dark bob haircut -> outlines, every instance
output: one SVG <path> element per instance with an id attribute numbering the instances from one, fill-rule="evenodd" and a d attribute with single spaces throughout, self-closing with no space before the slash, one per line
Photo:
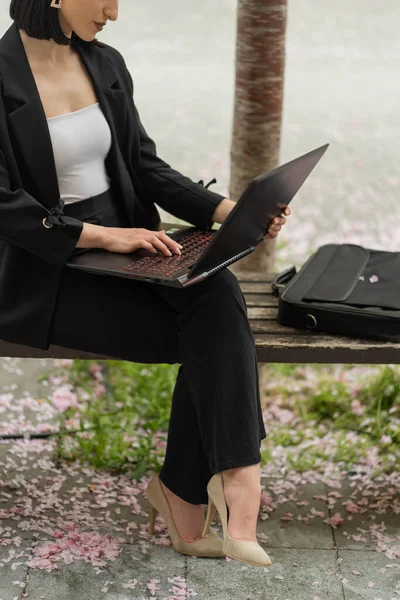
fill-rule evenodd
<path id="1" fill-rule="evenodd" d="M 93 44 L 103 46 L 96 38 L 90 42 L 86 42 L 80 38 L 73 32 L 71 40 L 65 36 L 61 28 L 59 20 L 58 9 L 50 6 L 52 0 L 11 0 L 9 15 L 16 24 L 18 28 L 24 30 L 27 35 L 34 38 L 46 40 L 53 40 L 60 45 L 71 45 L 75 42 L 85 45 L 89 45 Z"/>

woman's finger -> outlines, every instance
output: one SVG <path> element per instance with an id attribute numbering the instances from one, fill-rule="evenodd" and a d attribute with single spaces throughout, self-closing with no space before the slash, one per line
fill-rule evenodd
<path id="1" fill-rule="evenodd" d="M 166 231 L 160 231 L 160 236 L 166 245 L 171 249 L 177 254 L 181 254 L 180 250 L 182 247 L 180 244 L 168 236 L 165 232 Z"/>
<path id="2" fill-rule="evenodd" d="M 148 241 L 157 249 L 161 250 L 164 254 L 168 256 L 172 256 L 172 254 L 167 245 L 162 242 L 156 235 L 152 235 L 151 237 L 147 238 L 147 242 Z"/>
<path id="3" fill-rule="evenodd" d="M 142 239 L 139 243 L 139 248 L 142 248 L 149 251 L 153 253 L 156 253 L 157 251 L 150 242 L 145 241 L 147 240 Z"/>

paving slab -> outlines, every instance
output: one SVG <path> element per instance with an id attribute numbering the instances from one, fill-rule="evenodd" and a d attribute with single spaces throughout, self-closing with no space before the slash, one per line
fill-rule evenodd
<path id="1" fill-rule="evenodd" d="M 262 507 L 258 522 L 257 529 L 258 540 L 266 549 L 271 548 L 311 548 L 334 549 L 334 540 L 330 526 L 321 521 L 329 517 L 328 505 L 326 501 L 315 498 L 317 496 L 326 495 L 326 490 L 323 483 L 303 484 L 297 487 L 293 495 L 295 499 L 280 503 L 281 497 L 273 494 L 274 484 L 277 479 L 261 478 L 266 494 L 271 495 L 270 511 Z M 222 528 L 218 513 L 214 519 L 213 526 L 219 535 L 222 536 Z"/>
<path id="2" fill-rule="evenodd" d="M 377 545 L 386 541 L 389 545 L 393 545 L 400 537 L 400 516 L 398 512 L 399 503 L 398 492 L 395 486 L 375 480 L 373 485 L 364 486 L 360 483 L 344 478 L 339 489 L 341 496 L 331 508 L 331 513 L 339 512 L 344 520 L 342 524 L 333 530 L 335 542 L 338 548 L 349 549 L 356 551 L 364 551 L 368 549 L 374 550 Z"/>
<path id="3" fill-rule="evenodd" d="M 43 391 L 43 384 L 38 379 L 45 375 L 47 371 L 53 367 L 54 363 L 54 359 L 37 358 L 33 359 L 8 357 L 0 357 L 0 389 L 3 390 L 8 387 L 17 385 L 19 389 L 26 390 L 33 394 L 39 391 Z"/>
<path id="4" fill-rule="evenodd" d="M 400 598 L 400 562 L 388 560 L 384 554 L 377 552 L 358 552 L 346 549 L 342 549 L 338 551 L 341 574 L 344 578 L 343 581 L 345 600 L 391 600 Z"/>
<path id="5" fill-rule="evenodd" d="M 198 591 L 197 599 L 218 600 L 311 600 L 315 597 L 319 597 L 324 600 L 337 600 L 343 598 L 342 587 L 339 574 L 335 550 L 273 548 L 269 553 L 272 563 L 271 567 L 267 568 L 248 565 L 227 558 L 215 560 L 212 564 L 204 564 L 201 559 L 188 557 L 188 586 Z"/>
<path id="6" fill-rule="evenodd" d="M 185 574 L 185 557 L 171 550 L 154 546 L 149 544 L 145 554 L 138 547 L 130 545 L 123 545 L 120 555 L 113 561 L 109 563 L 107 568 L 96 574 L 92 565 L 83 561 L 77 561 L 68 565 L 62 562 L 58 564 L 59 569 L 49 572 L 33 568 L 29 572 L 28 591 L 30 600 L 98 600 L 103 597 L 112 600 L 140 600 L 154 597 L 158 599 L 171 597 L 174 583 L 171 579 L 176 578 L 175 585 L 180 586 Z M 153 595 L 148 585 L 152 580 L 156 580 Z"/>
<path id="7" fill-rule="evenodd" d="M 292 548 L 312 548 L 333 549 L 334 545 L 331 528 L 321 521 L 329 516 L 327 503 L 323 500 L 316 499 L 315 496 L 326 495 L 326 489 L 323 483 L 303 484 L 297 487 L 293 494 L 294 500 L 277 504 L 273 512 L 264 512 L 269 518 L 265 520 L 259 520 L 258 527 L 258 533 L 266 537 L 267 547 Z M 270 493 L 274 488 L 274 479 L 263 479 L 262 483 L 265 487 L 265 493 Z M 272 499 L 278 501 L 279 496 Z"/>
<path id="8" fill-rule="evenodd" d="M 74 522 L 80 531 L 96 531 L 103 535 L 107 533 L 123 536 L 126 543 L 132 543 L 148 530 L 149 516 L 148 503 L 143 494 L 144 483 L 141 489 L 126 476 L 113 476 L 106 472 L 89 468 L 77 463 L 70 465 L 63 462 L 58 469 L 55 464 L 57 450 L 55 441 L 37 440 L 22 440 L 18 442 L 0 444 L 0 518 L 3 527 L 10 526 L 12 534 L 17 534 L 26 539 L 50 539 L 55 528 L 63 527 L 64 522 Z M 162 534 L 166 531 L 161 518 L 158 516 L 158 533 Z"/>
<path id="9" fill-rule="evenodd" d="M 43 537 L 49 537 L 44 530 L 47 524 L 46 519 L 52 512 L 51 508 L 52 502 L 50 490 L 55 490 L 57 480 L 55 465 L 57 450 L 55 441 L 46 439 L 0 442 L 0 527 L 11 527 L 10 534 L 20 536 L 24 539 L 33 539 Z"/>
<path id="10" fill-rule="evenodd" d="M 36 359 L 0 358 L 0 435 L 33 433 L 43 430 L 58 430 L 57 415 L 57 410 L 51 403 L 49 395 L 54 388 L 46 376 L 54 367 L 55 359 Z"/>
<path id="11" fill-rule="evenodd" d="M 30 541 L 20 541 L 17 545 L 11 542 L 5 546 L 0 543 L 0 600 L 12 600 L 15 598 L 21 599 L 21 595 L 25 588 L 25 584 L 28 571 L 26 563 L 32 556 Z"/>

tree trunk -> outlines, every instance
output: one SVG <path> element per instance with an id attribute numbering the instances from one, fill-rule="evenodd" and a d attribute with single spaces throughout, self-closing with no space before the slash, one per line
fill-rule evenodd
<path id="1" fill-rule="evenodd" d="M 285 55 L 285 42 L 287 11 L 287 0 L 238 0 L 236 66 L 236 90 L 231 157 L 231 175 L 229 198 L 234 201 L 238 200 L 252 179 L 276 167 L 279 162 L 283 100 Z M 270 272 L 274 270 L 276 240 L 270 239 L 260 243 L 252 254 L 232 265 L 231 270 L 238 275 L 246 271 Z"/>

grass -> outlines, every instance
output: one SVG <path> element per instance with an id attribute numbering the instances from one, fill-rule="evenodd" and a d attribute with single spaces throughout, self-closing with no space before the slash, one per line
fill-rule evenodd
<path id="1" fill-rule="evenodd" d="M 128 472 L 132 478 L 138 479 L 149 469 L 158 470 L 164 451 L 173 389 L 179 365 L 145 365 L 121 361 L 104 361 L 100 364 L 95 361 L 75 360 L 68 370 L 68 380 L 80 397 L 89 397 L 87 401 L 82 401 L 79 409 L 70 406 L 60 417 L 63 430 L 78 426 L 81 432 L 72 438 L 62 434 L 60 441 L 61 457 L 67 460 L 81 460 L 97 468 L 105 468 L 121 472 Z M 95 373 L 101 373 L 106 385 L 104 391 L 99 394 L 102 390 Z"/>
<path id="2" fill-rule="evenodd" d="M 400 369 L 394 366 L 355 368 L 346 365 L 341 366 L 338 379 L 337 366 L 319 365 L 304 367 L 292 364 L 290 369 L 267 365 L 263 379 L 269 381 L 268 390 L 264 393 L 267 409 L 264 414 L 268 414 L 268 406 L 279 406 L 281 410 L 292 411 L 293 418 L 289 425 L 273 418 L 267 422 L 268 439 L 264 442 L 268 449 L 265 456 L 266 463 L 274 448 L 285 448 L 288 464 L 299 473 L 311 470 L 323 471 L 329 461 L 336 463 L 344 470 L 350 470 L 357 464 L 371 462 L 371 456 L 376 455 L 376 474 L 400 469 Z"/>
<path id="3" fill-rule="evenodd" d="M 369 460 L 370 455 L 377 455 L 376 474 L 400 468 L 400 368 L 389 365 L 382 367 L 358 367 L 330 365 L 299 365 L 275 364 L 260 366 L 262 400 L 267 436 L 262 445 L 262 465 L 278 459 L 284 461 L 288 468 L 301 472 L 312 470 L 323 472 L 328 462 L 336 463 L 344 470 L 351 470 L 355 465 Z M 134 479 L 138 479 L 149 470 L 159 471 L 164 458 L 172 396 L 179 365 L 147 365 L 118 361 L 91 361 L 75 360 L 64 372 L 79 399 L 79 407 L 70 407 L 60 415 L 60 452 L 63 459 L 70 461 L 79 460 L 95 467 L 127 473 Z M 76 435 L 67 435 L 65 430 L 80 429 Z"/>

